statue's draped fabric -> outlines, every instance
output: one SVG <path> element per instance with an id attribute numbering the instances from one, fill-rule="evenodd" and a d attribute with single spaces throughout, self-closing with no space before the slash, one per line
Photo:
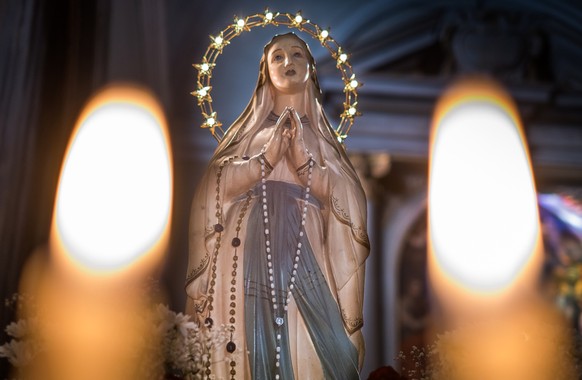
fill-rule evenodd
<path id="1" fill-rule="evenodd" d="M 296 171 L 284 157 L 266 176 L 266 195 L 262 194 L 260 156 L 262 148 L 271 136 L 278 117 L 271 112 L 273 104 L 269 90 L 260 76 L 253 98 L 241 116 L 229 129 L 215 152 L 192 203 L 190 226 L 190 248 L 186 290 L 189 297 L 187 311 L 201 320 L 211 314 L 215 326 L 229 325 L 234 312 L 235 323 L 232 340 L 237 344 L 236 378 L 274 379 L 276 326 L 274 321 L 265 247 L 265 228 L 269 228 L 272 247 L 276 299 L 282 304 L 287 294 L 298 238 L 302 244 L 295 285 L 282 328 L 280 368 L 281 379 L 358 379 L 358 354 L 363 348 L 352 343 L 350 336 L 358 334 L 363 322 L 364 263 L 369 251 L 369 244 L 366 232 L 366 201 L 360 182 L 341 145 L 337 141 L 317 99 L 319 90 L 316 78 L 309 82 L 305 94 L 308 113 L 301 120 L 306 133 L 305 142 L 315 161 L 311 191 L 313 195 L 304 205 L 305 188 Z M 230 379 L 231 366 L 225 347 L 213 347 L 211 372 L 219 379 Z M 213 264 L 216 270 L 212 311 L 208 311 L 211 274 Z M 264 196 L 268 201 L 269 226 L 264 226 L 262 202 Z M 303 206 L 307 206 L 304 236 L 299 237 Z M 225 228 L 218 233 L 214 227 L 218 222 Z M 235 246 L 231 243 L 234 237 L 240 238 L 240 245 Z M 233 272 L 233 259 L 236 255 L 238 269 Z M 234 308 L 230 295 L 234 289 Z M 221 249 L 215 250 L 218 239 Z"/>

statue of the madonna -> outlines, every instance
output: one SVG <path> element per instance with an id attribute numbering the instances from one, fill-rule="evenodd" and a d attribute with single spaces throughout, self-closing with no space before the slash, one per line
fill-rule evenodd
<path id="1" fill-rule="evenodd" d="M 370 250 L 366 229 L 366 199 L 357 176 L 323 111 L 314 60 L 306 43 L 293 33 L 275 36 L 266 46 L 260 64 L 257 86 L 247 108 L 228 130 L 215 152 L 194 198 L 191 212 L 189 265 L 186 286 L 189 313 L 206 326 L 228 326 L 232 338 L 222 347 L 213 347 L 206 373 L 217 379 L 358 379 L 365 350 L 361 333 L 365 260 Z M 243 353 L 235 361 L 228 354 L 236 350 Z"/>

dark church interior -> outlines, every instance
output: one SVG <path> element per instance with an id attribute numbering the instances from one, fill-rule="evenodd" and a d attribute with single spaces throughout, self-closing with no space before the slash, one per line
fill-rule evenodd
<path id="1" fill-rule="evenodd" d="M 397 368 L 399 351 L 426 343 L 430 314 L 426 275 L 426 224 L 430 126 L 436 101 L 447 87 L 462 76 L 478 74 L 499 82 L 515 101 L 528 145 L 542 219 L 558 227 L 559 235 L 543 236 L 547 255 L 567 255 L 567 260 L 547 260 L 555 265 L 544 269 L 544 274 L 560 284 L 553 296 L 556 307 L 572 325 L 572 334 L 582 333 L 582 198 L 582 3 L 572 0 L 465 0 L 279 1 L 121 0 L 3 0 L 0 4 L 0 264 L 0 295 L 4 300 L 19 292 L 21 273 L 31 255 L 47 246 L 61 163 L 75 122 L 87 101 L 98 90 L 113 83 L 130 83 L 145 87 L 155 94 L 162 106 L 168 122 L 174 169 L 173 209 L 170 240 L 159 281 L 171 309 L 183 312 L 191 196 L 217 143 L 205 128 L 193 92 L 196 86 L 197 64 L 214 35 L 237 17 L 266 11 L 298 12 L 327 29 L 349 55 L 353 69 L 363 86 L 358 91 L 358 109 L 361 113 L 344 144 L 366 190 L 371 249 L 366 268 L 364 337 L 366 341 L 366 357 L 361 375 L 364 380 L 373 370 L 386 366 Z M 255 84 L 260 53 L 272 35 L 287 32 L 285 27 L 263 27 L 246 34 L 231 43 L 218 60 L 213 79 L 214 104 L 226 126 L 243 110 Z M 314 40 L 307 40 L 313 52 L 323 93 L 323 105 L 333 124 L 338 122 L 345 96 L 334 59 Z M 8 302 L 0 311 L 0 345 L 10 340 L 4 328 L 18 316 Z M 575 219 L 564 219 L 551 201 L 557 199 L 573 213 Z M 0 357 L 0 378 L 8 378 L 12 366 Z M 410 315 L 402 317 L 405 297 L 412 310 Z"/>

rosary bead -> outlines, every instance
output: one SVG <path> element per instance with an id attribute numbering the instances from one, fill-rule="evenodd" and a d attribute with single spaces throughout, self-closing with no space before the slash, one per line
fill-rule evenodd
<path id="1" fill-rule="evenodd" d="M 236 349 L 236 344 L 234 342 L 230 341 L 229 341 L 226 346 L 226 350 L 230 353 L 233 353 Z"/>

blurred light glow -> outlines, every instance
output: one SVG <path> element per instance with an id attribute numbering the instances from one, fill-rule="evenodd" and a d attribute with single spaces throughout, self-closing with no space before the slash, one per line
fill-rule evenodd
<path id="1" fill-rule="evenodd" d="M 557 194 L 540 194 L 538 197 L 543 206 L 549 209 L 562 220 L 572 227 L 575 233 L 581 237 L 582 237 L 582 211 L 573 207 L 566 202 L 565 202 L 563 197 Z"/>
<path id="2" fill-rule="evenodd" d="M 438 266 L 447 278 L 467 289 L 478 292 L 494 292 L 504 289 L 514 281 L 525 267 L 535 250 L 539 229 L 536 195 L 528 152 L 515 109 L 507 98 L 489 88 L 465 86 L 463 95 L 458 92 L 448 97 L 439 108 L 433 125 L 429 185 L 429 233 L 430 243 Z"/>
<path id="3" fill-rule="evenodd" d="M 113 88 L 97 96 L 86 108 L 72 136 L 62 169 L 57 196 L 54 223 L 62 248 L 73 261 L 93 271 L 111 271 L 124 267 L 143 256 L 163 238 L 168 227 L 171 211 L 172 189 L 172 178 L 171 159 L 165 122 L 159 106 L 149 95 L 134 89 L 117 90 Z"/>

